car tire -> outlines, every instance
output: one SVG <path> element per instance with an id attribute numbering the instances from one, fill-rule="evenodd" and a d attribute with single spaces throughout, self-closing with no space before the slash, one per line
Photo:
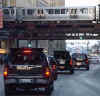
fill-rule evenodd
<path id="1" fill-rule="evenodd" d="M 87 66 L 86 68 L 87 72 L 89 70 L 89 66 Z"/>
<path id="2" fill-rule="evenodd" d="M 49 83 L 48 88 L 45 88 L 45 91 L 47 96 L 51 95 L 51 94 L 54 89 L 54 85 L 52 84 L 54 83 L 50 84 Z"/>
<path id="3" fill-rule="evenodd" d="M 15 88 L 10 88 L 5 86 L 5 96 L 14 96 L 12 95 L 16 94 Z"/>
<path id="4" fill-rule="evenodd" d="M 5 96 L 9 96 L 9 92 L 8 88 L 5 88 Z"/>
<path id="5" fill-rule="evenodd" d="M 70 71 L 70 74 L 74 74 L 74 70 L 72 68 Z"/>
<path id="6" fill-rule="evenodd" d="M 58 78 L 57 73 L 54 77 L 54 80 L 57 80 L 57 76 Z"/>

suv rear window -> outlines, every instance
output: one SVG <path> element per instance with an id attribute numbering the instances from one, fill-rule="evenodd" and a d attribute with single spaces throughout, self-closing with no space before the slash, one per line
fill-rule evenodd
<path id="1" fill-rule="evenodd" d="M 30 50 L 29 49 L 27 50 L 27 49 L 24 50 L 25 49 L 15 50 L 15 53 L 14 50 L 11 50 L 11 53 L 9 54 L 10 56 L 9 56 L 10 57 L 10 61 L 12 64 L 34 64 L 34 65 L 39 65 L 42 64 L 43 62 L 47 62 L 45 54 L 42 52 L 37 50 Z M 26 51 L 25 51 L 26 50 Z"/>
<path id="2" fill-rule="evenodd" d="M 70 59 L 70 55 L 68 51 L 55 51 L 54 54 L 55 59 Z"/>
<path id="3" fill-rule="evenodd" d="M 85 54 L 77 54 L 79 53 L 75 54 L 75 52 L 72 56 L 73 59 L 78 59 L 85 60 L 87 58 Z"/>

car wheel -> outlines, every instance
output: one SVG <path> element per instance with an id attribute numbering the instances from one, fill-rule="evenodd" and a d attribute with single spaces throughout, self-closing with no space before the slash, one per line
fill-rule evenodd
<path id="1" fill-rule="evenodd" d="M 13 88 L 5 87 L 5 96 L 14 96 L 12 95 L 16 94 L 15 88 Z"/>
<path id="2" fill-rule="evenodd" d="M 5 88 L 5 96 L 9 96 L 9 92 L 8 88 Z"/>
<path id="3" fill-rule="evenodd" d="M 54 80 L 57 80 L 57 76 L 58 78 L 57 73 L 54 77 Z"/>
<path id="4" fill-rule="evenodd" d="M 54 86 L 53 83 L 51 84 L 49 84 L 47 88 L 45 90 L 47 96 L 51 95 L 52 91 L 54 90 Z"/>
<path id="5" fill-rule="evenodd" d="M 89 70 L 89 66 L 85 68 L 87 69 L 85 70 Z"/>
<path id="6" fill-rule="evenodd" d="M 74 70 L 72 68 L 70 71 L 70 74 L 74 74 Z"/>

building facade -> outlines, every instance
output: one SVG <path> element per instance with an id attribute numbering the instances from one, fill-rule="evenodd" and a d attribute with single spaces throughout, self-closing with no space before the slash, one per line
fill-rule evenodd
<path id="1" fill-rule="evenodd" d="M 20 7 L 24 7 L 28 8 L 37 7 L 50 7 L 48 6 L 53 7 L 64 7 L 65 5 L 65 0 L 2 0 L 3 4 L 3 7 L 15 7 L 13 6 Z"/>
<path id="2" fill-rule="evenodd" d="M 6 7 L 23 7 L 27 8 L 40 7 L 46 7 L 50 6 L 50 0 L 3 0 L 3 6 Z"/>
<path id="3" fill-rule="evenodd" d="M 65 0 L 50 0 L 50 6 L 53 7 L 64 7 L 65 5 Z"/>
<path id="4" fill-rule="evenodd" d="M 58 7 L 64 7 L 65 5 L 65 0 L 55 0 L 55 6 Z"/>

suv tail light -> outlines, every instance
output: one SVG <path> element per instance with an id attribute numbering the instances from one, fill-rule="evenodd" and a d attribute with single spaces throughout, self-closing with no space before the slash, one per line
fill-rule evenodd
<path id="1" fill-rule="evenodd" d="M 86 64 L 88 64 L 88 58 L 86 61 Z"/>
<path id="2" fill-rule="evenodd" d="M 72 59 L 70 59 L 70 65 L 72 65 Z"/>
<path id="3" fill-rule="evenodd" d="M 32 50 L 24 50 L 24 52 L 23 50 L 24 54 L 28 54 L 32 53 Z"/>
<path id="4" fill-rule="evenodd" d="M 50 77 L 50 73 L 51 75 L 50 70 L 49 68 L 46 68 L 45 73 L 44 72 L 45 77 L 48 77 L 46 78 Z"/>
<path id="5" fill-rule="evenodd" d="M 3 73 L 4 77 L 7 77 L 8 75 L 8 71 L 6 67 Z"/>

